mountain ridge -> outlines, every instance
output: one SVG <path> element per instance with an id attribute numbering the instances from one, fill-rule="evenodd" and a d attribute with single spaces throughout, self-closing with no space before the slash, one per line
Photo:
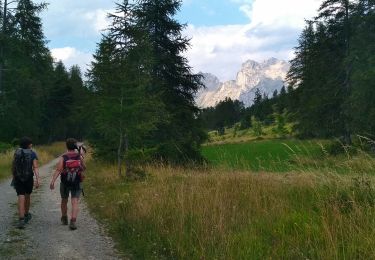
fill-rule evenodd
<path id="1" fill-rule="evenodd" d="M 226 98 L 230 98 L 233 100 L 241 100 L 247 107 L 252 105 L 256 89 L 259 89 L 260 91 L 268 96 L 272 95 L 275 90 L 280 91 L 284 84 L 285 77 L 290 67 L 288 62 L 274 58 L 271 58 L 260 62 L 249 60 L 243 63 L 240 70 L 237 74 L 236 79 L 223 82 L 220 82 L 217 76 L 210 73 L 200 73 L 203 77 L 203 83 L 206 87 L 206 88 L 198 92 L 196 99 L 197 105 L 202 108 L 215 106 L 219 102 Z"/>

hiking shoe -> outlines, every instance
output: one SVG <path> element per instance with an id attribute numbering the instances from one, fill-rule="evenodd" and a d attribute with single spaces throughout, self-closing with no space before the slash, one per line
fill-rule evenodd
<path id="1" fill-rule="evenodd" d="M 76 222 L 74 221 L 70 221 L 70 225 L 69 226 L 70 230 L 76 230 L 77 229 Z"/>
<path id="2" fill-rule="evenodd" d="M 31 213 L 27 213 L 26 215 L 25 213 L 25 218 L 24 221 L 26 225 L 32 218 L 32 217 Z"/>
<path id="3" fill-rule="evenodd" d="M 19 229 L 24 229 L 25 227 L 25 220 L 23 219 L 19 219 L 17 227 Z"/>
<path id="4" fill-rule="evenodd" d="M 62 225 L 68 225 L 68 217 L 66 216 L 62 216 L 61 219 Z"/>

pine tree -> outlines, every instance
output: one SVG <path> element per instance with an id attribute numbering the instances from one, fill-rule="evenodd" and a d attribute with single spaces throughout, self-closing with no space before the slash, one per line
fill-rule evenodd
<path id="1" fill-rule="evenodd" d="M 368 136 L 374 140 L 375 134 L 375 83 L 374 81 L 375 73 L 373 69 L 375 66 L 375 48 L 373 44 L 375 40 L 375 1 L 371 0 L 360 0 L 355 10 L 353 17 L 353 30 L 354 34 L 349 45 L 351 46 L 350 58 L 353 62 L 353 67 L 351 80 L 353 87 L 351 93 L 350 103 L 351 105 L 350 109 L 352 121 L 352 129 L 355 130 L 357 134 Z"/>
<path id="2" fill-rule="evenodd" d="M 349 0 L 325 0 L 322 4 L 319 10 L 318 20 L 322 20 L 326 22 L 331 29 L 335 30 L 335 32 L 339 34 L 337 38 L 342 46 L 343 54 L 344 54 L 342 68 L 344 74 L 343 81 L 341 82 L 343 90 L 343 101 L 341 110 L 342 114 L 341 120 L 343 121 L 343 134 L 345 143 L 350 144 L 352 143 L 351 136 L 351 116 L 349 99 L 351 94 L 351 76 L 353 63 L 350 57 L 351 46 L 350 45 L 352 34 L 351 14 L 354 8 L 354 4 Z"/>
<path id="3" fill-rule="evenodd" d="M 71 88 L 72 92 L 72 104 L 70 108 L 70 115 L 67 122 L 68 126 L 68 135 L 73 136 L 80 140 L 81 140 L 87 135 L 89 126 L 89 115 L 91 112 L 88 105 L 91 100 L 91 96 L 89 91 L 84 84 L 80 68 L 76 64 L 70 68 L 68 75 L 69 75 L 69 84 Z"/>
<path id="4" fill-rule="evenodd" d="M 3 140 L 10 140 L 16 136 L 27 134 L 33 136 L 37 139 L 41 133 L 39 125 L 41 111 L 43 110 L 41 105 L 46 89 L 49 85 L 50 76 L 52 71 L 52 58 L 46 46 L 41 20 L 38 14 L 45 8 L 46 4 L 35 4 L 31 1 L 27 0 L 20 0 L 15 2 L 16 4 L 12 14 L 8 13 L 7 19 L 3 20 L 3 29 L 3 36 L 5 50 L 2 61 L 6 66 L 5 75 L 3 72 L 1 91 L 2 111 L 0 123 L 5 125 L 1 127 L 0 135 Z"/>
<path id="5" fill-rule="evenodd" d="M 303 137 L 318 137 L 325 138 L 335 136 L 339 136 L 343 134 L 342 129 L 344 129 L 342 108 L 344 100 L 343 93 L 341 71 L 343 59 L 342 49 L 340 43 L 336 40 L 337 32 L 332 27 L 328 26 L 321 22 L 308 22 L 308 23 L 299 40 L 299 45 L 296 49 L 296 56 L 291 63 L 291 68 L 288 74 L 287 78 L 290 88 L 294 90 L 289 95 L 293 96 L 293 103 L 289 109 L 290 111 L 294 111 L 294 116 L 297 122 L 294 129 Z"/>
<path id="6" fill-rule="evenodd" d="M 89 75 L 97 104 L 96 111 L 94 118 L 95 124 L 92 139 L 98 155 L 110 159 L 116 158 L 118 163 L 118 173 L 122 176 L 122 162 L 125 158 L 126 175 L 131 176 L 133 169 L 133 161 L 129 160 L 130 152 L 145 147 L 143 139 L 155 126 L 159 120 L 162 109 L 157 98 L 146 91 L 150 86 L 150 78 L 146 72 L 149 62 L 147 48 L 147 44 L 133 22 L 132 7 L 126 0 L 117 5 L 116 14 L 111 14 L 112 22 L 109 31 L 100 44 L 90 71 Z"/>
<path id="7" fill-rule="evenodd" d="M 43 113 L 45 117 L 44 118 L 44 135 L 48 142 L 51 142 L 55 140 L 63 140 L 68 137 L 69 126 L 67 122 L 70 115 L 73 103 L 73 97 L 72 88 L 69 82 L 69 75 L 63 63 L 60 60 L 56 65 L 53 72 L 53 77 L 49 91 L 47 97 Z"/>
<path id="8" fill-rule="evenodd" d="M 197 119 L 199 111 L 195 104 L 194 96 L 202 86 L 200 75 L 193 74 L 187 60 L 182 54 L 189 46 L 189 39 L 182 36 L 182 31 L 184 27 L 174 17 L 181 5 L 181 1 L 173 0 L 140 0 L 139 5 L 136 11 L 137 20 L 137 24 L 146 34 L 146 38 L 149 42 L 151 67 L 148 72 L 150 76 L 151 80 L 149 92 L 159 95 L 166 110 L 164 122 L 158 125 L 157 129 L 150 140 L 150 144 L 158 147 L 157 157 L 172 162 L 180 162 L 192 160 L 201 160 L 200 150 L 200 145 L 205 138 L 205 134 L 200 123 Z"/>

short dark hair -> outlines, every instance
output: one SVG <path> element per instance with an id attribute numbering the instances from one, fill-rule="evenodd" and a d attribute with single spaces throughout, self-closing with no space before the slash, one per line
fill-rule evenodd
<path id="1" fill-rule="evenodd" d="M 68 138 L 66 141 L 66 146 L 68 150 L 73 150 L 78 149 L 76 142 L 77 144 L 77 140 L 73 138 Z"/>
<path id="2" fill-rule="evenodd" d="M 32 143 L 32 139 L 28 137 L 25 136 L 21 138 L 20 141 L 20 147 L 23 149 L 28 149 L 29 147 Z"/>

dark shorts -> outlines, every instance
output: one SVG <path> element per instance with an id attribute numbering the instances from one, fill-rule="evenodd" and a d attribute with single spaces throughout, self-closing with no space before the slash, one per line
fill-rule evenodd
<path id="1" fill-rule="evenodd" d="M 68 199 L 69 197 L 69 193 L 70 193 L 72 198 L 79 198 L 82 192 L 82 189 L 81 184 L 80 184 L 76 186 L 67 186 L 63 184 L 65 183 L 60 182 L 60 194 L 62 199 Z"/>
<path id="2" fill-rule="evenodd" d="M 34 184 L 33 178 L 25 182 L 22 182 L 18 180 L 15 180 L 14 185 L 15 190 L 16 188 L 17 196 L 22 195 L 28 195 L 32 193 Z"/>

